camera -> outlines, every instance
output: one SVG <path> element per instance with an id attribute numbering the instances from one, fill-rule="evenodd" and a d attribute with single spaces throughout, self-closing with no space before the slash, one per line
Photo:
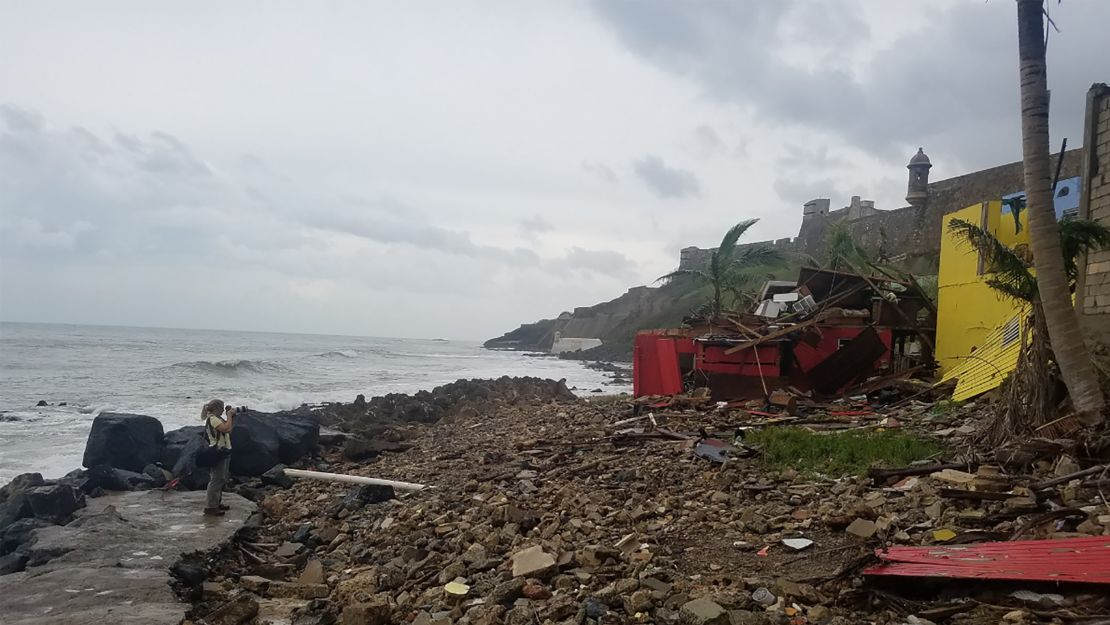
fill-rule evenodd
<path id="1" fill-rule="evenodd" d="M 230 405 L 226 407 L 234 410 L 236 414 L 240 414 L 244 413 L 248 411 L 248 406 L 232 406 Z"/>

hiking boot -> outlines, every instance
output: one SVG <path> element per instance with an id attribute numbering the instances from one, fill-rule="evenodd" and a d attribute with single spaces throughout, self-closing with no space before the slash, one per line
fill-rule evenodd
<path id="1" fill-rule="evenodd" d="M 205 516 L 224 516 L 225 514 L 224 510 L 217 508 L 205 508 L 203 512 Z"/>

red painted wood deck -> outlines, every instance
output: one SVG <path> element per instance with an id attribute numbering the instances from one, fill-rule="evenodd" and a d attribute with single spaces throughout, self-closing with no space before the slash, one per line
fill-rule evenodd
<path id="1" fill-rule="evenodd" d="M 887 551 L 877 550 L 877 555 L 884 562 L 864 570 L 865 575 L 884 576 L 933 577 L 1093 583 L 1110 584 L 1110 536 L 987 543 L 966 545 L 938 545 L 922 547 L 891 547 Z"/>

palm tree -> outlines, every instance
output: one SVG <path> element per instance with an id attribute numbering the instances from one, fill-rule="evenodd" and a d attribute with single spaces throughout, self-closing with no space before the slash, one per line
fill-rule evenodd
<path id="1" fill-rule="evenodd" d="M 1048 333 L 1063 380 L 1068 389 L 1079 420 L 1086 425 L 1100 424 L 1105 402 L 1094 367 L 1082 336 L 1077 315 L 1072 303 L 1061 242 L 1055 216 L 1049 150 L 1049 96 L 1047 84 L 1043 14 L 1043 0 L 1017 0 L 1024 174 L 1030 240 L 1036 264 L 1036 283 Z"/>
<path id="2" fill-rule="evenodd" d="M 1059 358 L 1051 359 L 1050 337 L 1041 300 L 1038 281 L 1033 270 L 1040 270 L 1024 244 L 1010 249 L 992 234 L 979 226 L 960 219 L 953 219 L 948 226 L 949 231 L 980 254 L 990 275 L 984 282 L 1005 298 L 1031 306 L 1033 327 L 1031 340 L 1023 337 L 1018 363 L 1006 387 L 1005 404 L 987 434 L 989 442 L 998 443 L 1015 434 L 1026 434 L 1055 418 L 1055 398 L 1050 390 L 1054 387 L 1049 361 L 1054 359 L 1059 367 Z M 1080 254 L 1110 247 L 1110 229 L 1099 222 L 1077 219 L 1059 221 L 1056 232 L 1058 248 L 1062 250 L 1065 274 L 1069 290 L 1073 289 L 1080 270 L 1076 261 Z"/>
<path id="3" fill-rule="evenodd" d="M 874 261 L 866 251 L 856 243 L 851 230 L 848 226 L 846 221 L 841 220 L 831 224 L 826 234 L 826 245 L 825 266 L 830 269 L 835 270 L 846 268 L 852 271 L 858 271 L 858 268 L 867 267 L 874 264 Z"/>
<path id="4" fill-rule="evenodd" d="M 757 245 L 740 248 L 737 243 L 739 239 L 759 219 L 749 219 L 736 224 L 727 231 L 718 247 L 712 251 L 704 269 L 680 269 L 660 277 L 657 281 L 664 281 L 683 276 L 691 276 L 696 280 L 711 285 L 713 289 L 712 310 L 714 318 L 719 317 L 722 309 L 722 294 L 731 292 L 735 295 L 741 292 L 744 284 L 751 280 L 750 274 L 744 274 L 745 270 L 764 266 L 781 264 L 784 256 L 777 250 L 765 245 Z"/>
<path id="5" fill-rule="evenodd" d="M 1039 284 L 1033 270 L 1040 271 L 1040 267 L 1021 245 L 1011 248 L 1002 243 L 991 233 L 979 226 L 961 219 L 952 219 L 948 226 L 949 231 L 981 255 L 986 269 L 992 275 L 984 282 L 1005 297 L 1018 302 L 1033 304 L 1039 301 Z M 1110 247 L 1110 228 L 1100 222 L 1084 219 L 1070 218 L 1057 222 L 1056 234 L 1058 247 L 1062 252 L 1064 273 L 1069 291 L 1073 288 L 1080 271 L 1076 261 L 1080 254 Z"/>

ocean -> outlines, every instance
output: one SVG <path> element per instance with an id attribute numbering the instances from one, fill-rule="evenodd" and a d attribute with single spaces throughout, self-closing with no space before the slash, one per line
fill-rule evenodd
<path id="1" fill-rule="evenodd" d="M 47 478 L 58 477 L 79 466 L 92 418 L 102 410 L 150 415 L 160 419 L 167 430 L 197 423 L 201 404 L 212 397 L 263 411 L 290 409 L 305 403 L 352 401 L 359 392 L 368 397 L 394 392 L 411 393 L 463 378 L 492 378 L 507 375 L 564 379 L 582 395 L 600 387 L 608 394 L 631 390 L 624 386 L 606 386 L 607 377 L 576 362 L 506 351 L 484 350 L 478 342 L 434 339 L 401 339 L 316 335 L 20 323 L 0 322 L 0 485 L 21 472 L 40 472 Z"/>

